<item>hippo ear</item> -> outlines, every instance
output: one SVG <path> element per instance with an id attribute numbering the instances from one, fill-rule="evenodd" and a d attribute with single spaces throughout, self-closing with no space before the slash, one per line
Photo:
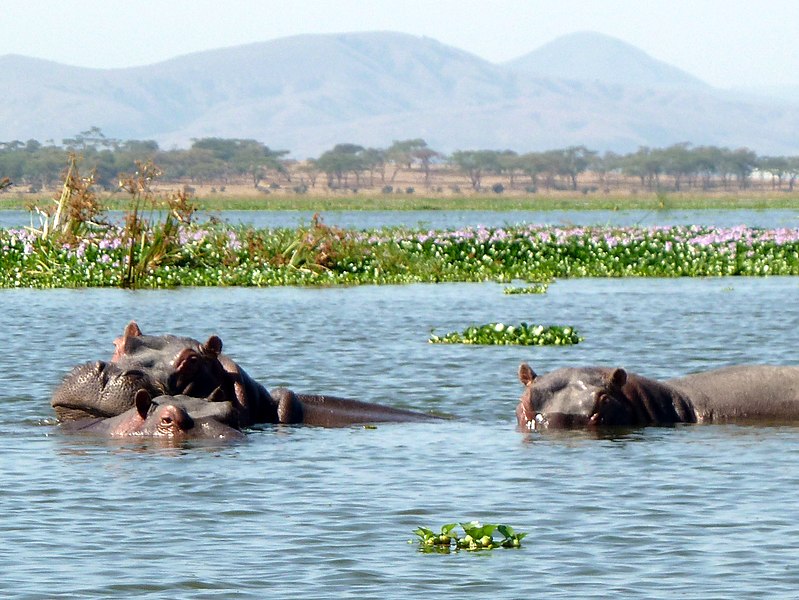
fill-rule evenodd
<path id="1" fill-rule="evenodd" d="M 214 356 L 218 356 L 222 351 L 222 341 L 217 335 L 212 335 L 202 347 L 204 351 Z"/>
<path id="2" fill-rule="evenodd" d="M 199 364 L 199 358 L 196 351 L 190 348 L 184 348 L 175 359 L 173 364 L 176 372 L 180 374 L 188 374 L 193 375 L 198 370 Z"/>
<path id="3" fill-rule="evenodd" d="M 135 321 L 130 321 L 126 327 L 123 333 L 123 337 L 141 337 L 143 334 L 139 327 Z"/>
<path id="4" fill-rule="evenodd" d="M 142 419 L 146 419 L 149 412 L 150 408 L 153 403 L 150 393 L 144 389 L 139 389 L 135 395 L 135 404 L 138 414 Z"/>
<path id="5" fill-rule="evenodd" d="M 115 348 L 115 351 L 110 362 L 117 362 L 125 355 L 129 353 L 133 350 L 133 345 L 132 340 L 143 335 L 140 329 L 135 321 L 131 321 L 125 328 L 122 336 L 115 339 L 113 343 Z"/>
<path id="6" fill-rule="evenodd" d="M 219 387 L 215 388 L 213 392 L 207 397 L 207 402 L 223 402 L 227 401 L 225 394 L 220 385 Z"/>
<path id="7" fill-rule="evenodd" d="M 617 368 L 613 370 L 608 379 L 608 383 L 613 387 L 619 388 L 623 387 L 626 383 L 627 379 L 627 374 L 625 370 L 621 368 Z"/>
<path id="8" fill-rule="evenodd" d="M 528 363 L 521 363 L 518 371 L 518 375 L 520 380 L 522 384 L 526 386 L 531 385 L 537 376 Z"/>

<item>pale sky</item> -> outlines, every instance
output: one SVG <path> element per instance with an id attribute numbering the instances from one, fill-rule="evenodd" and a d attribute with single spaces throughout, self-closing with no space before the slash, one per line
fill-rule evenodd
<path id="1" fill-rule="evenodd" d="M 85 67 L 112 68 L 149 64 L 197 51 L 263 41 L 304 33 L 335 33 L 357 31 L 395 31 L 429 37 L 497 63 L 520 56 L 563 34 L 589 30 L 615 37 L 721 88 L 758 85 L 799 85 L 799 0 L 2 0 L 0 7 L 0 55 L 19 54 Z"/>

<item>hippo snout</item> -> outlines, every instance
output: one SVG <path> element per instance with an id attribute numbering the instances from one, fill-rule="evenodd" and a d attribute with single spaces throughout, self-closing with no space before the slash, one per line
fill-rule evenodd
<path id="1" fill-rule="evenodd" d="M 550 428 L 565 429 L 573 429 L 590 427 L 596 424 L 594 419 L 583 415 L 563 413 L 539 413 L 534 414 L 531 419 L 527 419 L 527 428 L 532 431 Z"/>

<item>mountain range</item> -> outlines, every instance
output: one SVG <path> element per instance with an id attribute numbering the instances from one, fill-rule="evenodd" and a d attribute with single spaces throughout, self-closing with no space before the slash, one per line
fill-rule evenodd
<path id="1" fill-rule="evenodd" d="M 720 90 L 617 39 L 591 32 L 569 34 L 507 63 L 496 64 L 433 39 L 392 32 L 300 35 L 265 42 L 190 54 L 147 66 L 118 69 L 90 69 L 16 55 L 0 56 L 0 68 L 5 84 L 0 99 L 0 141 L 37 139 L 57 142 L 95 126 L 114 139 L 155 139 L 163 148 L 188 146 L 192 139 L 205 137 L 252 138 L 299 158 L 316 156 L 342 142 L 385 148 L 395 140 L 423 137 L 433 149 L 445 152 L 461 149 L 509 149 L 521 152 L 581 145 L 600 151 L 630 152 L 641 146 L 662 147 L 681 142 L 735 148 L 745 146 L 761 154 L 799 155 L 799 99 Z"/>

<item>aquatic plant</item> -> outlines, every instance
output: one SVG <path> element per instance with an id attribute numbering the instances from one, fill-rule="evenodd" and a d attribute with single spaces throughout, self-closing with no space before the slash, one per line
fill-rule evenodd
<path id="1" fill-rule="evenodd" d="M 533 325 L 523 322 L 519 325 L 506 325 L 502 323 L 493 323 L 477 326 L 471 326 L 460 332 L 452 332 L 439 336 L 432 333 L 429 339 L 429 343 L 454 344 L 507 345 L 569 345 L 576 344 L 583 340 L 571 326 L 555 326 Z"/>
<path id="2" fill-rule="evenodd" d="M 422 552 L 442 552 L 446 553 L 455 550 L 480 551 L 501 548 L 520 548 L 522 538 L 527 537 L 527 533 L 516 532 L 512 527 L 502 524 L 480 524 L 477 520 L 466 523 L 460 523 L 464 535 L 460 538 L 455 531 L 458 523 L 452 523 L 443 525 L 438 533 L 429 528 L 423 527 L 416 528 L 413 532 L 416 536 Z M 503 539 L 496 541 L 493 536 L 495 530 L 503 535 Z"/>
<path id="3" fill-rule="evenodd" d="M 542 283 L 536 283 L 526 286 L 515 286 L 505 287 L 503 291 L 505 295 L 543 294 L 545 294 L 548 288 L 548 284 Z"/>
<path id="4" fill-rule="evenodd" d="M 31 209 L 37 214 L 39 222 L 39 228 L 28 228 L 32 233 L 43 239 L 55 237 L 63 237 L 68 240 L 72 240 L 86 232 L 88 227 L 99 225 L 94 221 L 103 213 L 100 204 L 94 190 L 96 171 L 92 171 L 86 176 L 82 176 L 79 169 L 80 158 L 71 152 L 68 156 L 68 165 L 62 176 L 63 180 L 62 187 L 57 197 L 53 199 L 53 204 L 43 207 L 35 205 Z"/>
<path id="5" fill-rule="evenodd" d="M 799 229 L 780 229 L 685 227 L 556 227 L 529 225 L 499 228 L 468 228 L 450 231 L 411 230 L 402 228 L 361 231 L 329 228 L 319 220 L 298 228 L 257 229 L 214 222 L 196 223 L 172 217 L 167 223 L 142 218 L 139 210 L 139 229 L 115 224 L 85 227 L 75 236 L 38 236 L 27 230 L 0 230 L 0 287 L 68 287 L 133 285 L 137 287 L 216 286 L 343 285 L 458 281 L 539 282 L 571 277 L 646 277 L 799 275 Z"/>

